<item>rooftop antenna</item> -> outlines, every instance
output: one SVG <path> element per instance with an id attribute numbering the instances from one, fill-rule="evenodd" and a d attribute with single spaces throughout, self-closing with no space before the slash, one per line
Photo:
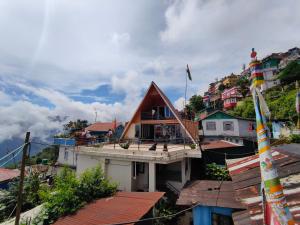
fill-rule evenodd
<path id="1" fill-rule="evenodd" d="M 97 112 L 96 108 L 94 108 L 95 114 L 95 122 L 97 122 Z"/>

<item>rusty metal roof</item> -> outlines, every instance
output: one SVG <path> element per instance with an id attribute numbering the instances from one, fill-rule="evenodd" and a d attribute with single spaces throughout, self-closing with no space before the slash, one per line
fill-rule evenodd
<path id="1" fill-rule="evenodd" d="M 111 197 L 105 198 L 100 199 L 87 205 L 81 209 L 75 214 L 60 218 L 59 220 L 54 223 L 54 225 L 101 225 L 118 223 L 127 222 L 138 220 L 144 216 L 161 198 L 164 194 L 164 192 L 118 192 L 115 196 Z"/>
<path id="2" fill-rule="evenodd" d="M 231 208 L 238 209 L 244 209 L 245 207 L 239 202 L 235 200 L 235 194 L 232 185 L 232 181 L 227 181 L 203 180 L 198 180 L 193 182 L 182 190 L 176 204 L 179 205 L 183 205 L 188 206 L 198 204 L 208 206 L 214 206 Z"/>
<path id="3" fill-rule="evenodd" d="M 17 169 L 12 169 L 0 168 L 0 183 L 3 182 L 12 180 L 14 178 L 18 177 L 20 175 L 20 171 Z"/>
<path id="4" fill-rule="evenodd" d="M 217 140 L 213 141 L 205 142 L 201 143 L 201 147 L 203 151 L 207 150 L 218 149 L 228 148 L 237 147 L 241 147 L 241 145 L 230 142 L 223 140 Z"/>
<path id="5" fill-rule="evenodd" d="M 226 160 L 229 172 L 232 179 L 232 184 L 235 191 L 235 198 L 239 201 L 247 208 L 247 210 L 239 212 L 233 214 L 233 219 L 235 224 L 242 225 L 263 224 L 262 200 L 260 192 L 261 186 L 260 187 L 261 181 L 259 163 L 259 158 L 258 154 L 253 156 L 237 159 Z M 300 224 L 300 156 L 298 152 L 300 151 L 300 144 L 293 144 L 291 145 L 283 145 L 272 147 L 272 154 L 277 167 L 279 176 L 281 180 L 290 210 L 297 223 L 295 224 Z"/>

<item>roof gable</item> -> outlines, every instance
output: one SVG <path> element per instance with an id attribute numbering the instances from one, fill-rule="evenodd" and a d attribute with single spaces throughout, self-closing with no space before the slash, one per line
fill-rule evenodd
<path id="1" fill-rule="evenodd" d="M 216 111 L 214 112 L 203 119 L 203 120 L 214 119 L 237 119 L 237 118 L 226 113 L 222 111 Z"/>
<path id="2" fill-rule="evenodd" d="M 146 93 L 141 102 L 137 108 L 131 119 L 127 124 L 121 136 L 121 140 L 124 137 L 133 121 L 136 116 L 145 102 L 146 99 L 151 97 L 152 93 L 153 95 L 153 90 L 160 96 L 163 101 L 173 114 L 175 118 L 181 126 L 186 132 L 190 139 L 195 143 L 196 143 L 195 139 L 194 139 L 192 134 L 189 130 L 184 124 L 184 122 L 181 118 L 178 112 L 175 108 L 171 102 L 167 97 L 153 81 L 152 81 Z"/>
<path id="3" fill-rule="evenodd" d="M 236 116 L 231 115 L 223 111 L 219 110 L 218 110 L 216 111 L 215 111 L 208 115 L 204 118 L 201 120 L 207 120 L 224 119 L 233 119 L 249 121 L 255 121 L 255 119 L 249 118 L 244 118 Z"/>

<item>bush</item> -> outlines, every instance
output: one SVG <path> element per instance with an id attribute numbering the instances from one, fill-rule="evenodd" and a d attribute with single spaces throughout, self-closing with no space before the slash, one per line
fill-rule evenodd
<path id="1" fill-rule="evenodd" d="M 44 224 L 48 224 L 52 223 L 60 217 L 63 216 L 74 213 L 85 204 L 89 202 L 98 198 L 109 196 L 115 193 L 117 189 L 116 185 L 109 182 L 104 176 L 100 167 L 95 168 L 86 170 L 80 177 L 78 180 L 75 175 L 75 174 L 71 169 L 65 168 L 63 170 L 59 175 L 55 177 L 54 182 L 54 186 L 51 190 L 50 188 L 40 191 L 40 195 L 43 200 L 45 204 L 45 208 L 44 213 L 40 217 L 35 219 L 37 222 L 42 220 Z"/>
<path id="2" fill-rule="evenodd" d="M 206 164 L 206 175 L 208 179 L 215 180 L 230 180 L 230 178 L 229 173 L 227 169 L 221 166 L 216 164 L 217 163 Z"/>
<path id="3" fill-rule="evenodd" d="M 295 134 L 291 134 L 288 139 L 290 139 L 288 140 L 292 143 L 300 143 L 300 135 Z"/>
<path id="4" fill-rule="evenodd" d="M 88 169 L 80 176 L 78 189 L 78 193 L 82 201 L 86 201 L 89 202 L 95 199 L 107 196 L 109 196 L 115 193 L 118 185 L 110 183 L 107 179 L 105 179 L 104 175 L 100 167 L 99 166 L 91 169 Z"/>
<path id="5" fill-rule="evenodd" d="M 45 203 L 45 210 L 48 216 L 48 221 L 44 221 L 47 223 L 51 223 L 60 217 L 74 212 L 83 206 L 80 198 L 77 193 L 78 191 L 79 183 L 75 176 L 75 173 L 69 169 L 64 168 L 62 172 L 57 176 L 55 177 L 54 182 L 55 186 L 54 186 L 53 190 L 49 189 L 44 190 L 39 193 L 41 197 Z"/>

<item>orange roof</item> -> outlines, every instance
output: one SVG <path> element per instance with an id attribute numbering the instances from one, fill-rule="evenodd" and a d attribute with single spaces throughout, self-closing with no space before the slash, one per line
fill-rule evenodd
<path id="1" fill-rule="evenodd" d="M 92 131 L 104 131 L 113 130 L 114 128 L 114 122 L 97 122 L 85 128 L 85 130 Z M 116 127 L 117 127 L 122 124 L 119 122 L 118 122 L 116 123 Z"/>
<path id="2" fill-rule="evenodd" d="M 164 192 L 118 192 L 115 196 L 111 197 L 105 198 L 100 199 L 87 205 L 81 209 L 73 215 L 67 216 L 60 219 L 53 224 L 55 225 L 74 225 L 78 224 L 83 225 L 99 225 L 119 223 L 129 222 L 138 220 L 144 216 L 161 198 L 164 194 Z"/>
<path id="3" fill-rule="evenodd" d="M 17 169 L 10 169 L 0 168 L 0 183 L 3 182 L 11 180 L 14 178 L 18 177 L 20 175 L 20 171 Z"/>

